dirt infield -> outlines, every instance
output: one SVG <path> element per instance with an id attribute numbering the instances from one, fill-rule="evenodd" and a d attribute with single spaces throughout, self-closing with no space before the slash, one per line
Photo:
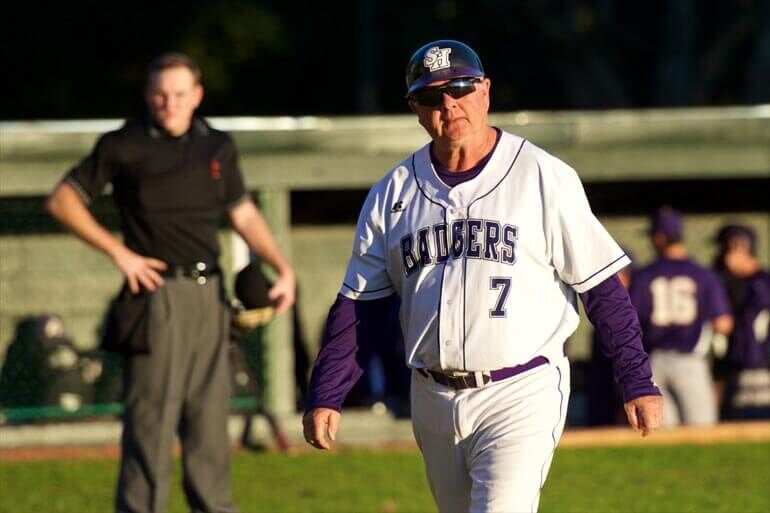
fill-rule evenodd
<path id="1" fill-rule="evenodd" d="M 608 446 L 622 446 L 648 444 L 663 445 L 688 444 L 707 444 L 731 442 L 751 442 L 770 441 L 770 422 L 730 422 L 708 427 L 682 427 L 659 430 L 644 438 L 629 428 L 571 429 L 566 430 L 558 447 L 585 447 Z"/>
<path id="2" fill-rule="evenodd" d="M 582 447 L 600 447 L 642 445 L 710 444 L 732 442 L 770 442 L 770 422 L 744 422 L 742 423 L 724 423 L 710 427 L 682 427 L 657 431 L 645 438 L 628 428 L 619 427 L 615 428 L 567 429 L 564 434 L 559 445 L 560 448 Z M 0 462 L 47 460 L 93 459 L 113 459 L 119 457 L 119 447 L 113 444 L 105 445 L 56 446 L 5 448 L 0 450 Z M 416 444 L 412 442 L 398 442 L 383 444 L 366 444 L 374 449 L 398 451 L 409 450 L 416 450 Z M 313 450 L 302 445 L 296 445 L 287 453 L 290 455 Z M 338 451 L 361 446 L 339 444 Z M 276 450 L 267 446 L 266 450 Z M 233 450 L 243 450 L 238 447 Z"/>
<path id="3" fill-rule="evenodd" d="M 0 462 L 34 461 L 39 460 L 63 460 L 86 459 L 102 459 L 117 458 L 119 454 L 119 447 L 112 445 L 105 446 L 89 446 L 33 447 L 0 449 Z"/>

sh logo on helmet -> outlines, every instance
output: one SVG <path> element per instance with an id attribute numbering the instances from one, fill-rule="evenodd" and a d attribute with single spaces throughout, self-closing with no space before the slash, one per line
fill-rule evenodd
<path id="1" fill-rule="evenodd" d="M 432 72 L 442 69 L 450 67 L 449 55 L 453 50 L 450 48 L 440 48 L 436 46 L 429 49 L 425 54 L 422 64 Z"/>

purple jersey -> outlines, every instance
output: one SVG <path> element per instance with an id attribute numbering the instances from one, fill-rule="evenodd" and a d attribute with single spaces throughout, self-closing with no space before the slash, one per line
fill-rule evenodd
<path id="1" fill-rule="evenodd" d="M 731 292 L 739 292 L 739 297 L 733 297 L 735 320 L 735 328 L 730 336 L 726 360 L 731 366 L 737 369 L 754 369 L 767 367 L 768 349 L 770 345 L 770 274 L 762 270 L 749 277 L 730 279 L 729 286 Z"/>
<path id="2" fill-rule="evenodd" d="M 630 290 L 631 299 L 638 312 L 643 334 L 643 342 L 646 350 L 665 349 L 691 352 L 696 346 L 701 336 L 704 324 L 721 315 L 730 313 L 727 296 L 723 284 L 714 272 L 688 259 L 679 260 L 660 258 L 634 275 Z"/>

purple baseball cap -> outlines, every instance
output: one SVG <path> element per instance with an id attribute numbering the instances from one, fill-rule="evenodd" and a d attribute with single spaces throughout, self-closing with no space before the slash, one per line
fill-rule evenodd
<path id="1" fill-rule="evenodd" d="M 651 218 L 650 234 L 660 233 L 670 240 L 675 239 L 681 239 L 683 232 L 682 214 L 677 210 L 669 206 L 663 206 L 656 210 L 653 214 Z"/>

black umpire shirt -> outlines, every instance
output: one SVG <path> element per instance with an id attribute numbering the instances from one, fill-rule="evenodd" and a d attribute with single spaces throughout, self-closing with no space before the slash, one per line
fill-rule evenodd
<path id="1" fill-rule="evenodd" d="M 247 197 L 233 140 L 227 133 L 213 129 L 203 120 L 196 117 L 187 133 L 179 137 L 171 137 L 147 120 L 129 120 L 118 130 L 104 134 L 97 143 L 92 153 L 67 174 L 65 181 L 76 189 L 87 203 L 100 194 L 108 183 L 113 183 L 113 197 L 120 212 L 125 245 L 140 255 L 157 258 L 171 265 L 184 265 L 200 262 L 216 264 L 219 254 L 217 232 L 228 210 Z"/>

